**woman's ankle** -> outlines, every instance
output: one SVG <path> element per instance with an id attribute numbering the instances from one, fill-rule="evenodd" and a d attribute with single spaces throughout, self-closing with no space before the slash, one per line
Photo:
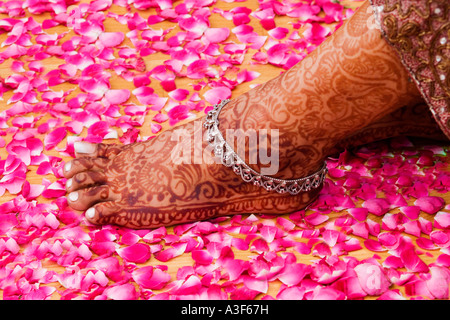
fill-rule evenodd
<path id="1" fill-rule="evenodd" d="M 253 169 L 264 174 L 280 179 L 297 179 L 311 174 L 317 171 L 322 167 L 325 157 L 321 149 L 321 145 L 314 145 L 309 141 L 299 136 L 296 124 L 293 116 L 288 113 L 283 103 L 284 97 L 276 97 L 276 93 L 273 89 L 267 91 L 267 87 L 273 87 L 274 83 L 267 83 L 258 88 L 254 89 L 230 102 L 225 106 L 219 116 L 220 125 L 219 129 L 224 137 L 238 155 Z M 261 95 L 266 93 L 266 99 Z M 280 81 L 274 78 L 273 82 Z"/>

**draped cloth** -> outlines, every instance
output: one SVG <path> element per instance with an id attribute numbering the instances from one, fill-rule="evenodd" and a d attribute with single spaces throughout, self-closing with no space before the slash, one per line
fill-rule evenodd
<path id="1" fill-rule="evenodd" d="M 439 126 L 450 140 L 450 11 L 449 0 L 370 0 L 373 8 L 376 22 L 386 40 L 397 52 L 402 62 L 424 98 Z"/>

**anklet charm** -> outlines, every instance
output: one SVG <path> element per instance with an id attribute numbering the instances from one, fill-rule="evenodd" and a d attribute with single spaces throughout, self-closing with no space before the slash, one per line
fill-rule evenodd
<path id="1" fill-rule="evenodd" d="M 233 150 L 223 137 L 218 127 L 219 125 L 218 117 L 221 110 L 230 100 L 224 100 L 219 104 L 214 105 L 212 110 L 207 114 L 206 119 L 203 125 L 207 128 L 206 139 L 213 149 L 214 155 L 221 160 L 221 164 L 232 168 L 233 172 L 241 177 L 243 181 L 262 187 L 268 191 L 275 191 L 279 193 L 289 193 L 295 195 L 303 191 L 309 191 L 318 188 L 323 182 L 328 171 L 326 163 L 316 172 L 308 176 L 302 178 L 289 180 L 278 179 L 270 176 L 262 175 L 248 166 Z"/>

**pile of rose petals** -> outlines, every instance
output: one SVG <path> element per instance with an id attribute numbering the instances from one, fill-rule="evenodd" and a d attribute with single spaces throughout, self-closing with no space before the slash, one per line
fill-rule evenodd
<path id="1" fill-rule="evenodd" d="M 155 135 L 165 127 L 207 112 L 211 105 L 231 96 L 233 89 L 258 78 L 260 73 L 247 67 L 270 64 L 283 71 L 293 66 L 331 34 L 353 11 L 334 1 L 324 0 L 294 2 L 269 0 L 258 2 L 258 8 L 252 11 L 244 0 L 225 11 L 217 0 L 155 1 L 129 0 L 98 0 L 90 2 L 33 0 L 0 2 L 0 64 L 10 72 L 0 78 L 0 96 L 4 105 L 0 114 L 0 194 L 5 200 L 0 205 L 0 290 L 4 299 L 361 299 L 448 299 L 450 276 L 450 208 L 442 197 L 450 187 L 447 147 L 437 144 L 415 144 L 406 138 L 372 144 L 329 160 L 329 175 L 318 199 L 307 210 L 278 216 L 241 215 L 153 230 L 131 230 L 108 225 L 100 227 L 93 226 L 67 206 L 62 166 L 73 155 L 73 142 L 83 140 L 93 142 L 116 139 L 126 144 L 148 139 L 141 131 L 145 126 Z M 232 28 L 211 27 L 211 19 L 218 16 L 232 23 Z M 112 20 L 128 31 L 107 30 L 105 22 Z M 159 66 L 147 67 L 154 55 L 167 57 Z M 116 85 L 117 79 L 128 82 L 133 89 L 124 89 Z M 163 97 L 155 92 L 156 85 L 166 93 Z M 181 86 L 179 79 L 188 79 L 189 85 Z M 31 174 L 42 178 L 42 182 L 30 179 Z M 280 17 L 289 23 L 278 24 Z M 173 265 L 183 265 L 174 272 Z"/>

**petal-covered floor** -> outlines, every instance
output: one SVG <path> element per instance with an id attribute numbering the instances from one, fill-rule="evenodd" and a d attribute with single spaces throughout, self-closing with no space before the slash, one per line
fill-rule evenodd
<path id="1" fill-rule="evenodd" d="M 82 212 L 75 212 L 67 206 L 62 167 L 73 155 L 73 143 L 77 141 L 130 143 L 145 140 L 170 127 L 201 116 L 218 100 L 236 96 L 290 68 L 331 34 L 363 2 L 309 1 L 237 1 L 207 0 L 165 1 L 101 0 L 88 2 L 23 0 L 0 3 L 0 112 L 0 292 L 2 299 L 448 299 L 450 276 L 450 199 L 447 192 L 450 187 L 448 144 L 397 138 L 346 151 L 329 161 L 329 174 L 319 199 L 305 211 L 276 216 L 240 215 L 173 227 L 137 231 L 111 226 L 95 227 L 86 221 Z"/>

